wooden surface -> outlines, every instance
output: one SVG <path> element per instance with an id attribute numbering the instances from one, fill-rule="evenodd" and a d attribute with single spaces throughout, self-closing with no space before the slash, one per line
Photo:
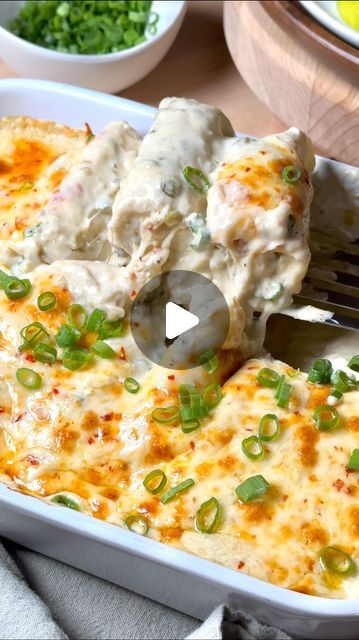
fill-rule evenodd
<path id="1" fill-rule="evenodd" d="M 156 106 L 164 96 L 175 95 L 190 97 L 216 105 L 224 111 L 236 129 L 250 134 L 261 135 L 282 130 L 284 126 L 255 96 L 240 77 L 231 59 L 224 39 L 222 21 L 222 2 L 205 0 L 190 0 L 187 14 L 180 32 L 174 44 L 164 59 L 156 69 L 143 80 L 120 94 L 125 97 Z M 0 61 L 0 77 L 10 77 L 15 74 Z"/>
<path id="2" fill-rule="evenodd" d="M 325 51 L 319 52 L 317 44 L 310 47 L 309 39 L 303 39 L 303 33 L 292 24 L 287 27 L 275 20 L 273 14 L 267 10 L 268 2 L 237 0 L 225 1 L 224 23 L 227 42 L 238 69 L 245 80 L 258 97 L 287 125 L 294 125 L 306 132 L 313 141 L 317 151 L 323 154 L 351 164 L 359 165 L 359 104 L 358 73 L 355 69 L 355 62 L 348 66 L 348 61 L 344 64 Z"/>
<path id="3" fill-rule="evenodd" d="M 318 55 L 327 55 L 337 63 L 344 65 L 346 70 L 351 71 L 355 74 L 358 80 L 359 68 L 359 50 L 322 26 L 313 16 L 309 14 L 299 2 L 291 0 L 273 0 L 269 2 L 262 2 L 262 5 L 265 10 L 275 21 L 286 26 L 291 30 L 295 30 L 298 36 L 302 36 L 307 45 L 316 48 Z"/>

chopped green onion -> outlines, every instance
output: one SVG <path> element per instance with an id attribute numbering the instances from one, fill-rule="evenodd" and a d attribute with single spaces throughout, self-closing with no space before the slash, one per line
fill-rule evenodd
<path id="1" fill-rule="evenodd" d="M 100 340 L 98 340 L 92 345 L 91 349 L 94 354 L 102 358 L 108 359 L 113 358 L 116 354 L 112 347 L 105 342 Z"/>
<path id="2" fill-rule="evenodd" d="M 80 511 L 80 507 L 78 503 L 74 500 L 71 498 L 67 496 L 62 494 L 58 494 L 51 498 L 51 502 L 64 506 L 77 511 Z"/>
<path id="3" fill-rule="evenodd" d="M 329 404 L 332 406 L 336 404 L 342 399 L 343 395 L 343 393 L 337 389 L 333 389 L 330 393 L 327 399 L 328 404 Z"/>
<path id="4" fill-rule="evenodd" d="M 189 225 L 193 233 L 193 239 L 190 246 L 196 251 L 202 251 L 209 243 L 211 238 L 209 230 L 206 225 L 206 222 L 204 216 L 200 214 L 193 213 L 189 216 L 188 221 Z"/>
<path id="5" fill-rule="evenodd" d="M 33 370 L 29 368 L 19 368 L 16 372 L 16 377 L 20 384 L 30 390 L 35 390 L 41 387 L 42 383 L 42 379 L 40 375 Z"/>
<path id="6" fill-rule="evenodd" d="M 200 355 L 199 361 L 200 365 L 210 374 L 214 373 L 218 368 L 219 364 L 217 355 L 212 351 L 206 351 Z"/>
<path id="7" fill-rule="evenodd" d="M 318 429 L 322 431 L 326 431 L 334 429 L 338 424 L 340 418 L 338 412 L 335 407 L 328 405 L 319 405 L 315 410 L 313 415 L 313 419 Z"/>
<path id="8" fill-rule="evenodd" d="M 78 304 L 71 304 L 68 310 L 68 322 L 71 327 L 74 327 L 81 331 L 85 328 L 88 319 L 88 315 L 86 311 L 82 305 Z"/>
<path id="9" fill-rule="evenodd" d="M 318 359 L 313 362 L 310 368 L 308 374 L 308 381 L 312 383 L 319 384 L 326 384 L 330 382 L 332 371 L 332 365 L 330 361 L 326 359 Z"/>
<path id="10" fill-rule="evenodd" d="M 123 331 L 123 320 L 119 319 L 111 321 L 106 319 L 102 321 L 99 330 L 99 338 L 102 340 L 109 338 L 117 337 L 121 335 Z"/>
<path id="11" fill-rule="evenodd" d="M 282 179 L 288 184 L 292 184 L 296 182 L 301 178 L 302 172 L 300 166 L 296 165 L 289 165 L 285 167 L 284 167 L 282 171 Z"/>
<path id="12" fill-rule="evenodd" d="M 71 347 L 75 346 L 81 336 L 81 331 L 74 326 L 70 326 L 66 324 L 62 324 L 59 330 L 56 335 L 56 341 L 59 347 L 63 348 L 67 347 Z"/>
<path id="13" fill-rule="evenodd" d="M 179 388 L 179 398 L 181 407 L 192 406 L 192 407 L 197 405 L 195 404 L 199 404 L 199 400 L 200 396 L 199 392 L 194 385 L 182 384 Z"/>
<path id="14" fill-rule="evenodd" d="M 195 519 L 195 524 L 196 528 L 199 532 L 209 534 L 215 532 L 218 528 L 221 518 L 221 510 L 220 505 L 218 501 L 214 496 L 208 500 L 202 503 L 199 508 L 196 514 Z"/>
<path id="15" fill-rule="evenodd" d="M 259 372 L 256 379 L 259 384 L 266 387 L 273 388 L 277 387 L 280 379 L 280 375 L 274 370 L 269 368 L 262 368 Z"/>
<path id="16" fill-rule="evenodd" d="M 187 165 L 183 170 L 183 175 L 185 179 L 189 186 L 199 193 L 203 195 L 207 192 L 211 185 L 208 179 L 201 170 Z"/>
<path id="17" fill-rule="evenodd" d="M 282 284 L 280 283 L 272 282 L 272 280 L 269 284 L 268 282 L 267 285 L 262 287 L 262 296 L 264 300 L 269 301 L 273 301 L 279 298 L 279 297 L 283 292 L 284 288 Z"/>
<path id="18" fill-rule="evenodd" d="M 54 293 L 50 291 L 46 291 L 41 294 L 40 295 L 37 300 L 37 302 L 38 306 L 41 311 L 47 311 L 53 309 L 56 305 L 57 300 L 55 295 Z"/>
<path id="19" fill-rule="evenodd" d="M 85 2 L 81 0 L 54 1 L 48 0 L 37 2 L 33 0 L 26 0 L 21 5 L 16 17 L 10 22 L 10 29 L 16 35 L 30 42 L 62 53 L 79 54 L 109 54 L 127 49 L 145 42 L 148 36 L 156 35 L 157 31 L 158 14 L 151 11 L 152 3 L 148 0 L 89 0 Z"/>
<path id="20" fill-rule="evenodd" d="M 182 421 L 181 428 L 182 432 L 187 434 L 196 431 L 200 428 L 200 424 L 199 420 L 193 419 L 191 420 L 187 420 L 183 422 Z"/>
<path id="21" fill-rule="evenodd" d="M 39 341 L 44 342 L 50 340 L 50 335 L 42 324 L 38 322 L 33 322 L 23 328 L 20 332 L 20 334 L 24 341 L 20 346 L 19 349 L 20 352 L 33 348 Z"/>
<path id="22" fill-rule="evenodd" d="M 13 300 L 22 298 L 26 296 L 30 292 L 31 288 L 31 282 L 27 279 L 22 280 L 16 277 L 8 276 L 7 279 L 2 285 L 4 292 L 9 299 Z"/>
<path id="23" fill-rule="evenodd" d="M 272 441 L 277 439 L 279 435 L 280 430 L 279 421 L 278 417 L 274 414 L 265 414 L 261 419 L 258 432 L 259 438 L 263 441 Z"/>
<path id="24" fill-rule="evenodd" d="M 291 385 L 285 382 L 285 377 L 286 376 L 282 375 L 279 381 L 276 392 L 275 397 L 277 400 L 277 407 L 287 409 L 291 391 Z"/>
<path id="25" fill-rule="evenodd" d="M 204 388 L 202 393 L 202 397 L 203 401 L 209 410 L 215 408 L 220 402 L 223 396 L 221 386 L 217 383 L 213 383 Z"/>
<path id="26" fill-rule="evenodd" d="M 156 495 L 162 491 L 165 487 L 167 483 L 167 477 L 165 473 L 160 469 L 155 469 L 148 474 L 144 479 L 143 484 L 147 491 L 154 495 Z"/>
<path id="27" fill-rule="evenodd" d="M 130 515 L 125 519 L 124 523 L 126 527 L 132 532 L 136 533 L 140 535 L 147 535 L 149 528 L 148 524 L 145 519 L 137 515 Z"/>
<path id="28" fill-rule="evenodd" d="M 105 319 L 106 315 L 105 312 L 97 308 L 91 312 L 91 313 L 88 319 L 86 327 L 86 330 L 90 332 L 98 332 L 100 328 L 102 323 Z"/>
<path id="29" fill-rule="evenodd" d="M 252 435 L 244 439 L 241 446 L 243 453 L 249 458 L 253 460 L 258 460 L 264 457 L 264 450 L 263 445 L 260 439 L 256 435 Z"/>
<path id="30" fill-rule="evenodd" d="M 132 394 L 137 394 L 140 389 L 140 384 L 137 380 L 132 377 L 126 377 L 123 383 L 126 390 L 126 391 Z"/>
<path id="31" fill-rule="evenodd" d="M 332 383 L 338 391 L 344 393 L 346 392 L 355 385 L 355 381 L 353 377 L 348 376 L 345 371 L 341 370 L 337 370 L 332 373 L 331 378 Z"/>
<path id="32" fill-rule="evenodd" d="M 161 501 L 162 504 L 166 504 L 174 499 L 181 494 L 187 492 L 195 483 L 193 479 L 189 478 L 169 490 L 162 496 Z"/>
<path id="33" fill-rule="evenodd" d="M 40 342 L 35 345 L 34 351 L 34 356 L 38 361 L 49 364 L 53 364 L 57 358 L 57 350 L 50 345 L 45 343 Z"/>
<path id="34" fill-rule="evenodd" d="M 154 410 L 151 415 L 152 419 L 161 424 L 173 424 L 178 422 L 180 418 L 180 409 L 176 406 L 169 406 L 167 407 L 159 407 Z"/>
<path id="35" fill-rule="evenodd" d="M 256 475 L 251 477 L 250 477 L 236 487 L 235 492 L 236 497 L 245 503 L 252 501 L 265 495 L 270 485 L 269 484 L 262 475 Z"/>
<path id="36" fill-rule="evenodd" d="M 355 355 L 357 356 L 353 356 L 348 363 L 348 367 L 357 372 L 359 372 L 359 355 Z"/>
<path id="37" fill-rule="evenodd" d="M 359 448 L 357 448 L 352 451 L 347 467 L 352 470 L 359 471 Z"/>
<path id="38" fill-rule="evenodd" d="M 67 347 L 62 354 L 63 366 L 67 369 L 73 371 L 78 370 L 84 367 L 88 364 L 92 357 L 91 353 L 88 350 L 75 347 Z"/>
<path id="39" fill-rule="evenodd" d="M 320 553 L 320 562 L 324 570 L 342 577 L 348 577 L 354 575 L 356 572 L 356 566 L 351 556 L 339 548 L 334 546 L 326 546 Z"/>
<path id="40" fill-rule="evenodd" d="M 300 370 L 298 367 L 298 369 L 291 371 L 292 370 L 287 370 L 287 374 L 290 378 L 294 378 L 298 376 L 300 374 Z"/>

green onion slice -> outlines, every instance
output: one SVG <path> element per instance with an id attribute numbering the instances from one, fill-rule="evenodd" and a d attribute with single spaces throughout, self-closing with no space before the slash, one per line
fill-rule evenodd
<path id="1" fill-rule="evenodd" d="M 327 400 L 329 403 L 329 398 L 333 398 L 336 400 L 333 402 L 330 404 L 337 404 L 337 402 L 336 401 L 340 401 L 342 398 L 343 397 L 343 393 L 337 389 L 333 389 L 330 393 Z"/>
<path id="2" fill-rule="evenodd" d="M 166 504 L 174 499 L 181 494 L 187 492 L 195 483 L 193 479 L 189 478 L 169 490 L 162 496 L 161 501 L 162 504 Z"/>
<path id="3" fill-rule="evenodd" d="M 210 410 L 216 407 L 220 402 L 223 396 L 221 386 L 217 383 L 213 383 L 204 388 L 202 394 L 202 398 L 204 403 L 207 407 Z"/>
<path id="4" fill-rule="evenodd" d="M 124 523 L 126 527 L 132 532 L 136 533 L 140 535 L 147 535 L 149 528 L 148 524 L 145 519 L 140 516 L 136 515 L 130 515 L 125 519 Z"/>
<path id="5" fill-rule="evenodd" d="M 8 277 L 8 278 L 4 285 L 3 284 L 3 289 L 7 297 L 12 300 L 19 299 L 24 297 L 30 292 L 31 288 L 31 282 L 27 279 L 22 280 L 18 278 L 14 277 Z"/>
<path id="6" fill-rule="evenodd" d="M 58 494 L 51 498 L 51 502 L 64 506 L 77 511 L 80 511 L 80 507 L 78 503 L 73 499 L 67 496 L 62 494 Z"/>
<path id="7" fill-rule="evenodd" d="M 199 420 L 193 419 L 182 422 L 181 427 L 182 432 L 187 434 L 196 431 L 200 428 L 200 424 Z"/>
<path id="8" fill-rule="evenodd" d="M 352 470 L 359 471 L 359 448 L 357 448 L 352 451 L 347 467 Z"/>
<path id="9" fill-rule="evenodd" d="M 341 370 L 337 370 L 332 373 L 331 378 L 332 383 L 338 391 L 344 393 L 348 391 L 352 388 L 356 386 L 355 382 L 356 382 L 354 378 L 349 376 L 345 371 Z"/>
<path id="10" fill-rule="evenodd" d="M 286 376 L 282 375 L 279 381 L 275 397 L 277 400 L 277 406 L 280 408 L 286 409 L 288 406 L 291 390 L 291 385 L 285 382 L 285 377 Z"/>
<path id="11" fill-rule="evenodd" d="M 140 389 L 140 384 L 137 380 L 132 377 L 126 377 L 123 383 L 126 390 L 128 392 L 132 394 L 137 394 Z"/>
<path id="12" fill-rule="evenodd" d="M 359 372 L 359 355 L 356 355 L 352 357 L 348 363 L 348 367 L 357 372 Z"/>
<path id="13" fill-rule="evenodd" d="M 208 179 L 203 173 L 200 169 L 192 167 L 188 165 L 183 169 L 183 174 L 184 178 L 191 188 L 203 195 L 207 192 L 211 185 Z"/>
<path id="14" fill-rule="evenodd" d="M 88 350 L 75 347 L 67 347 L 62 354 L 63 366 L 67 369 L 73 371 L 78 370 L 84 367 L 88 364 L 92 357 L 91 353 Z"/>
<path id="15" fill-rule="evenodd" d="M 320 553 L 320 563 L 324 570 L 342 577 L 348 577 L 354 575 L 356 572 L 356 566 L 351 556 L 336 546 L 326 546 Z"/>
<path id="16" fill-rule="evenodd" d="M 258 435 L 261 441 L 272 441 L 277 439 L 279 435 L 280 431 L 279 421 L 278 417 L 274 414 L 265 414 L 261 419 L 259 427 Z"/>
<path id="17" fill-rule="evenodd" d="M 269 484 L 262 475 L 257 475 L 250 477 L 236 487 L 235 492 L 236 497 L 242 501 L 242 502 L 247 503 L 259 498 L 263 497 L 267 491 L 270 485 Z"/>
<path id="18" fill-rule="evenodd" d="M 38 322 L 34 322 L 22 328 L 20 334 L 24 341 L 20 346 L 19 349 L 20 352 L 33 348 L 39 341 L 44 342 L 50 340 L 50 335 L 42 324 Z"/>
<path id="19" fill-rule="evenodd" d="M 16 377 L 19 383 L 26 388 L 31 390 L 35 390 L 41 387 L 42 383 L 42 379 L 40 375 L 32 369 L 28 368 L 19 368 L 16 372 Z"/>
<path id="20" fill-rule="evenodd" d="M 202 503 L 197 512 L 195 518 L 195 524 L 196 528 L 199 532 L 209 534 L 215 532 L 218 528 L 221 518 L 221 510 L 220 505 L 218 501 L 214 496 L 208 500 Z"/>
<path id="21" fill-rule="evenodd" d="M 181 407 L 195 407 L 200 404 L 200 395 L 197 389 L 192 385 L 186 384 L 182 384 L 179 388 L 179 398 Z"/>
<path id="22" fill-rule="evenodd" d="M 165 473 L 160 469 L 155 469 L 148 474 L 143 481 L 143 485 L 151 494 L 156 495 L 162 491 L 165 487 L 167 483 L 167 477 Z"/>
<path id="23" fill-rule="evenodd" d="M 98 340 L 92 345 L 91 349 L 94 354 L 102 358 L 108 359 L 113 358 L 116 354 L 113 348 L 105 342 L 100 340 Z"/>
<path id="24" fill-rule="evenodd" d="M 47 311 L 53 309 L 56 305 L 57 301 L 56 297 L 54 293 L 50 291 L 46 291 L 41 294 L 40 295 L 37 300 L 38 308 L 42 311 Z"/>
<path id="25" fill-rule="evenodd" d="M 208 350 L 201 354 L 199 361 L 200 365 L 202 365 L 205 370 L 210 374 L 214 373 L 218 368 L 219 364 L 217 355 L 212 351 Z"/>
<path id="26" fill-rule="evenodd" d="M 81 331 L 77 327 L 66 324 L 62 324 L 59 330 L 56 335 L 56 341 L 59 347 L 63 348 L 68 347 L 74 347 L 78 341 L 81 336 Z"/>
<path id="27" fill-rule="evenodd" d="M 49 364 L 53 364 L 57 358 L 57 352 L 56 348 L 55 348 L 50 345 L 45 343 L 40 342 L 35 345 L 34 351 L 34 356 L 38 361 Z"/>
<path id="28" fill-rule="evenodd" d="M 263 386 L 271 388 L 276 388 L 280 380 L 280 376 L 275 370 L 268 368 L 262 368 L 259 372 L 256 378 L 257 382 Z"/>
<path id="29" fill-rule="evenodd" d="M 310 368 L 308 374 L 308 381 L 312 383 L 321 384 L 326 384 L 330 382 L 332 371 L 332 365 L 330 361 L 326 359 L 318 359 L 313 362 Z"/>
<path id="30" fill-rule="evenodd" d="M 95 308 L 91 313 L 87 321 L 86 330 L 89 331 L 94 332 L 98 332 L 100 329 L 102 322 L 105 320 L 106 316 L 105 312 L 97 308 Z"/>
<path id="31" fill-rule="evenodd" d="M 322 431 L 328 431 L 334 429 L 338 425 L 340 417 L 338 412 L 336 408 L 332 406 L 328 405 L 319 405 L 315 410 L 313 415 L 313 419 L 318 429 Z"/>
<path id="32" fill-rule="evenodd" d="M 297 182 L 300 178 L 302 174 L 302 172 L 300 166 L 296 165 L 289 165 L 285 167 L 284 167 L 282 171 L 282 179 L 288 184 L 292 184 Z"/>
<path id="33" fill-rule="evenodd" d="M 78 304 L 71 304 L 68 310 L 68 322 L 71 327 L 76 327 L 81 332 L 86 326 L 88 318 L 88 314 L 82 305 Z"/>
<path id="34" fill-rule="evenodd" d="M 111 321 L 106 319 L 102 321 L 99 330 L 99 338 L 102 340 L 109 338 L 117 337 L 121 335 L 123 331 L 123 320 L 119 319 Z"/>
<path id="35" fill-rule="evenodd" d="M 152 419 L 161 424 L 172 424 L 177 423 L 180 419 L 180 409 L 176 406 L 169 406 L 167 407 L 159 407 L 154 410 L 151 415 Z"/>
<path id="36" fill-rule="evenodd" d="M 261 441 L 257 435 L 253 435 L 244 439 L 241 446 L 243 453 L 249 458 L 253 460 L 258 460 L 264 457 L 264 450 L 263 445 Z"/>

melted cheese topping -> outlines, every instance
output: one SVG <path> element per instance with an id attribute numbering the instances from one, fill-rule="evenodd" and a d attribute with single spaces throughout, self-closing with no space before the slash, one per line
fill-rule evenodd
<path id="1" fill-rule="evenodd" d="M 55 509 L 54 496 L 70 497 L 83 513 L 124 527 L 129 516 L 144 518 L 150 537 L 284 587 L 311 594 L 355 599 L 359 593 L 358 573 L 344 580 L 322 569 L 319 557 L 323 546 L 340 546 L 359 567 L 359 474 L 347 467 L 352 450 L 358 446 L 358 416 L 359 390 L 350 390 L 337 407 L 341 419 L 335 431 L 319 431 L 312 417 L 316 406 L 327 403 L 332 387 L 308 383 L 306 375 L 269 356 L 250 360 L 231 376 L 245 358 L 261 349 L 267 316 L 286 305 L 300 286 L 309 258 L 307 243 L 313 157 L 308 139 L 295 129 L 257 142 L 237 141 L 226 118 L 217 109 L 182 99 L 164 100 L 152 129 L 139 148 L 139 136 L 123 122 L 112 123 L 88 145 L 83 133 L 65 131 L 66 143 L 56 142 L 57 124 L 47 139 L 40 123 L 24 144 L 4 122 L 0 134 L 11 140 L 0 162 L 0 185 L 3 209 L 9 215 L 2 227 L 1 261 L 15 272 L 36 267 L 30 275 L 32 287 L 28 296 L 10 301 L 0 289 L 0 478 L 12 487 L 48 502 Z M 131 294 L 152 276 L 169 269 L 188 269 L 205 275 L 219 286 L 230 303 L 232 330 L 213 375 L 200 368 L 177 372 L 154 366 L 137 350 L 127 324 Z M 65 369 L 59 347 L 56 362 L 50 365 L 36 361 L 32 348 L 21 350 L 21 330 L 31 322 L 42 322 L 54 347 L 57 330 L 66 322 L 70 303 L 82 303 L 88 312 L 100 307 L 110 319 L 124 318 L 123 334 L 105 340 L 115 353 L 109 360 L 94 355 L 80 371 Z M 153 418 L 154 409 L 180 405 L 180 384 L 192 384 L 199 393 L 212 382 L 222 384 L 222 401 L 203 418 L 198 430 L 185 434 L 178 424 L 161 424 Z M 277 440 L 264 443 L 264 456 L 259 460 L 248 459 L 242 450 L 242 439 L 257 434 L 261 417 L 269 413 L 278 416 L 280 433 Z M 257 373 L 266 366 L 285 376 L 291 387 L 288 409 L 278 408 L 274 390 L 257 383 Z M 199 532 L 195 517 L 202 503 L 214 497 L 220 505 L 220 517 L 216 531 L 209 534 Z M 233 490 L 247 478 L 261 474 L 270 485 L 264 497 L 247 503 L 237 498 Z M 201 169 L 211 182 L 207 197 L 188 186 L 181 173 L 185 164 Z M 152 470 L 161 469 L 168 479 L 162 492 L 153 496 L 142 483 Z M 31 368 L 41 376 L 41 386 L 31 391 L 20 384 L 15 374 L 20 367 Z M 291 186 L 282 181 L 282 169 L 292 163 L 301 167 L 301 179 Z M 160 501 L 164 492 L 191 478 L 193 485 L 165 505 Z M 45 291 L 55 292 L 57 307 L 45 312 L 38 309 L 37 297 Z M 96 332 L 83 332 L 76 346 L 90 351 L 98 337 Z M 15 194 L 13 186 L 26 178 L 36 183 L 27 194 Z M 110 237 L 115 249 L 110 261 L 104 232 L 111 214 Z M 137 394 L 128 393 L 124 379 L 134 377 L 141 385 Z M 276 328 L 279 352 L 291 324 Z M 21 212 L 23 227 L 17 230 L 12 221 Z M 297 340 L 301 356 L 306 334 Z M 27 145 L 32 145 L 32 162 L 28 163 Z M 334 365 L 347 364 L 348 354 Z M 308 355 L 298 366 L 306 366 L 311 359 Z M 22 232 L 35 223 L 33 234 Z"/>

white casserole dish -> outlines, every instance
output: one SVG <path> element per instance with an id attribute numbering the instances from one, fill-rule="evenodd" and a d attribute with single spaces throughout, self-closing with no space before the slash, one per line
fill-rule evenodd
<path id="1" fill-rule="evenodd" d="M 205 618 L 215 606 L 224 602 L 254 615 L 264 622 L 283 628 L 289 633 L 308 638 L 354 640 L 358 638 L 359 602 L 320 598 L 290 591 L 250 577 L 135 534 L 115 526 L 60 507 L 50 506 L 33 497 L 26 496 L 0 485 L 0 534 L 35 550 L 75 566 L 199 618 Z M 16 79 L 0 81 L 0 115 L 28 115 L 34 117 L 52 119 L 73 126 L 81 127 L 86 119 L 96 131 L 112 119 L 126 119 L 143 134 L 147 131 L 152 120 L 154 109 L 145 105 L 115 97 L 69 86 L 46 82 Z"/>

